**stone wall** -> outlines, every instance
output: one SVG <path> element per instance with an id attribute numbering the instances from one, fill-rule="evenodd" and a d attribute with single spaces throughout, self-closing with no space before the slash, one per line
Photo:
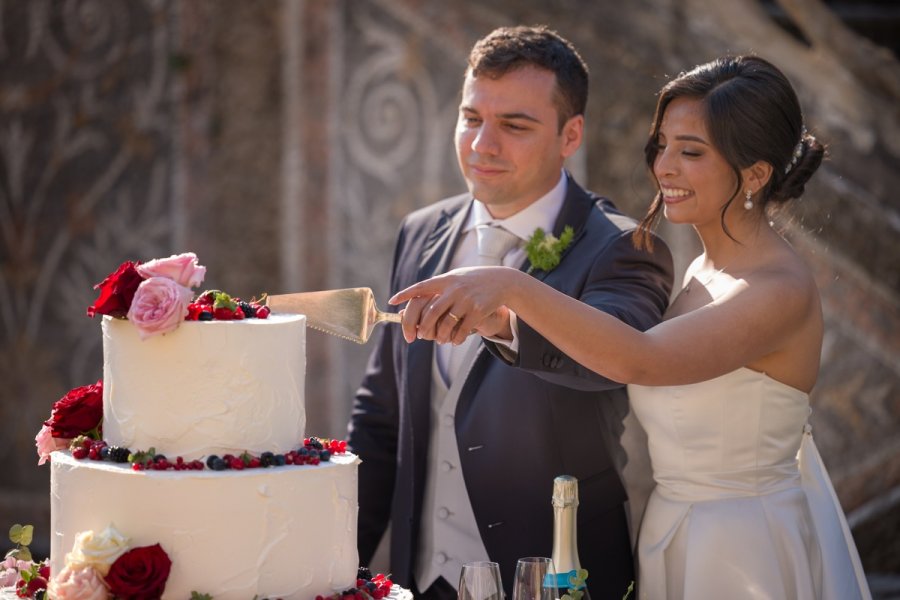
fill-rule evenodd
<path id="1" fill-rule="evenodd" d="M 813 396 L 815 433 L 842 502 L 856 528 L 864 558 L 873 570 L 900 572 L 897 554 L 883 551 L 884 519 L 897 511 L 900 482 L 900 334 L 897 201 L 888 191 L 900 187 L 898 161 L 888 117 L 868 117 L 868 106 L 883 106 L 883 91 L 874 91 L 811 34 L 801 42 L 774 22 L 762 3 L 724 0 L 713 9 L 699 0 L 636 0 L 624 3 L 521 0 L 491 3 L 424 0 L 161 0 L 0 2 L 0 382 L 0 523 L 31 522 L 47 532 L 47 468 L 37 468 L 32 439 L 53 402 L 71 388 L 98 380 L 101 369 L 99 325 L 83 314 L 95 296 L 90 287 L 123 261 L 194 249 L 209 269 L 206 285 L 242 295 L 369 285 L 384 305 L 395 231 L 404 213 L 463 189 L 451 143 L 464 60 L 473 41 L 498 25 L 546 22 L 574 42 L 592 69 L 586 147 L 572 167 L 584 185 L 615 199 L 628 212 L 639 216 L 653 193 L 640 154 L 658 89 L 674 73 L 725 52 L 758 50 L 785 68 L 797 87 L 811 128 L 831 145 L 831 157 L 796 208 L 779 218 L 788 236 L 814 266 L 828 323 L 822 372 Z M 307 387 L 310 432 L 343 438 L 350 404 L 369 349 L 310 332 Z M 663 234 L 675 251 L 679 269 L 699 250 L 690 228 L 664 227 Z M 851 97 L 829 83 L 834 77 L 857 90 Z M 807 30 L 826 17 L 808 12 Z M 806 2 L 780 2 L 793 11 Z"/>

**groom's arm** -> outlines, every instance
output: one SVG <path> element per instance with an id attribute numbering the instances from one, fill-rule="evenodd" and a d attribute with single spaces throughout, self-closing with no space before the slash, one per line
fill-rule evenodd
<path id="1" fill-rule="evenodd" d="M 637 329 L 644 331 L 659 323 L 667 306 L 672 286 L 673 270 L 671 254 L 665 244 L 659 239 L 655 239 L 652 253 L 634 248 L 631 231 L 622 231 L 605 246 L 591 249 L 592 254 L 570 255 L 551 273 L 545 278 L 545 282 L 593 307 L 608 313 Z M 512 354 L 500 344 L 485 340 L 487 348 L 496 356 L 508 364 L 525 370 L 555 384 L 582 390 L 603 390 L 621 386 L 621 382 L 614 382 L 580 365 L 534 330 L 523 319 L 517 319 L 518 352 Z M 604 343 L 600 338 L 595 343 Z"/>

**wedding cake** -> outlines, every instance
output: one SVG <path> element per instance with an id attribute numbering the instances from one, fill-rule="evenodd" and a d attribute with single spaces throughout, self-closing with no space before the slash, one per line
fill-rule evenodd
<path id="1" fill-rule="evenodd" d="M 363 582 L 357 580 L 358 458 L 345 451 L 345 442 L 305 437 L 305 316 L 269 314 L 264 304 L 240 302 L 215 289 L 196 298 L 190 289 L 202 281 L 205 270 L 190 253 L 144 263 L 126 263 L 97 286 L 101 295 L 87 313 L 102 316 L 103 380 L 74 390 L 58 401 L 36 440 L 42 464 L 49 459 L 51 472 L 51 552 L 48 597 L 135 598 L 242 600 L 310 600 L 360 586 L 373 599 L 398 592 L 383 575 Z"/>

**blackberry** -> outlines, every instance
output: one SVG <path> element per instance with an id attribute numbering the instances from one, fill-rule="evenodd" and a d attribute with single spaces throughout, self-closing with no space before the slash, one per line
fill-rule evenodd
<path id="1" fill-rule="evenodd" d="M 269 467 L 275 465 L 275 457 L 272 452 L 266 451 L 261 454 L 259 458 L 260 460 L 260 465 L 263 467 Z"/>
<path id="2" fill-rule="evenodd" d="M 244 314 L 246 318 L 256 318 L 256 309 L 249 303 L 245 301 L 241 301 L 237 304 Z"/>
<path id="3" fill-rule="evenodd" d="M 371 570 L 367 567 L 363 566 L 358 567 L 357 579 L 372 580 L 372 575 Z"/>
<path id="4" fill-rule="evenodd" d="M 128 462 L 128 458 L 131 452 L 128 448 L 126 448 L 115 446 L 111 446 L 108 450 L 108 459 L 113 462 L 118 463 L 123 463 Z"/>

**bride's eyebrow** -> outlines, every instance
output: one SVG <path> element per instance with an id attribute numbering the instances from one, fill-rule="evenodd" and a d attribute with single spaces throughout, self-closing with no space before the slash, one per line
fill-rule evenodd
<path id="1" fill-rule="evenodd" d="M 686 135 L 678 135 L 674 138 L 679 141 L 691 141 L 703 144 L 708 146 L 710 144 L 706 140 L 698 136 L 684 134 Z"/>

